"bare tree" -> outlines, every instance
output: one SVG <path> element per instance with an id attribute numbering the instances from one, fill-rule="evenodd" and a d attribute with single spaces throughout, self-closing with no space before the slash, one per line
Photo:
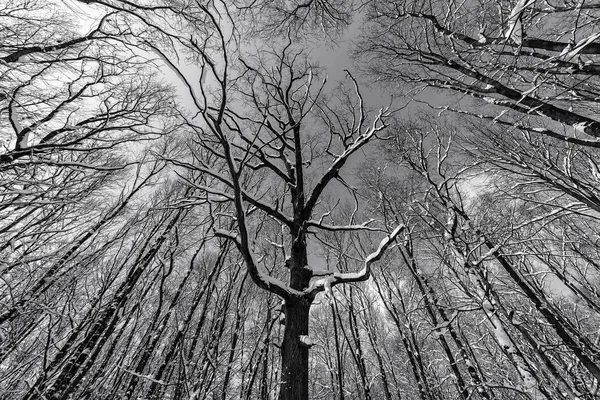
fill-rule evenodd
<path id="1" fill-rule="evenodd" d="M 2 42 L 0 46 L 0 73 L 2 77 L 0 104 L 0 189 L 0 244 L 3 306 L 0 312 L 0 324 L 8 323 L 18 316 L 32 313 L 38 301 L 64 289 L 65 278 L 83 266 L 72 261 L 95 245 L 93 241 L 122 215 L 137 193 L 149 183 L 165 166 L 156 164 L 147 172 L 143 164 L 149 161 L 144 155 L 144 141 L 157 138 L 175 129 L 173 109 L 167 106 L 173 95 L 168 86 L 159 83 L 137 55 L 126 46 L 123 32 L 115 32 L 110 15 L 102 15 L 95 21 L 78 26 L 75 13 L 61 3 L 9 1 L 0 7 Z M 128 154 L 128 145 L 140 149 L 137 155 Z M 118 182 L 131 180 L 133 188 Z M 116 195 L 115 201 L 105 201 L 109 195 Z M 97 244 L 98 255 L 104 250 L 102 244 Z"/>
<path id="2" fill-rule="evenodd" d="M 366 257 L 362 269 L 356 272 L 320 271 L 308 259 L 309 237 L 323 230 L 370 230 L 387 232 L 388 227 L 374 227 L 352 220 L 341 225 L 328 223 L 328 210 L 320 210 L 320 199 L 333 184 L 348 186 L 339 174 L 352 155 L 376 138 L 386 127 L 387 110 L 383 110 L 371 117 L 367 114 L 360 92 L 351 76 L 339 103 L 334 99 L 324 101 L 324 82 L 318 82 L 317 70 L 288 41 L 280 52 L 265 51 L 255 60 L 234 52 L 237 38 L 217 23 L 223 12 L 210 8 L 202 8 L 217 34 L 204 44 L 192 43 L 202 69 L 204 82 L 214 82 L 213 91 L 188 79 L 175 63 L 169 63 L 188 87 L 201 120 L 189 120 L 189 126 L 197 133 L 190 160 L 170 159 L 176 166 L 188 169 L 193 174 L 201 173 L 211 177 L 215 186 L 195 185 L 196 190 L 204 191 L 205 201 L 217 203 L 229 202 L 233 208 L 231 213 L 215 214 L 216 234 L 234 241 L 244 259 L 249 275 L 258 286 L 284 299 L 285 329 L 282 346 L 281 399 L 308 398 L 309 309 L 316 295 L 338 284 L 365 280 L 369 277 L 372 263 L 378 260 L 403 228 L 397 227 L 383 239 L 377 250 Z M 281 238 L 263 238 L 284 253 L 287 259 L 271 270 L 265 267 L 254 243 L 256 235 L 252 232 L 265 220 L 276 221 L 283 233 Z M 218 61 L 209 49 L 215 45 L 221 50 Z"/>
<path id="3" fill-rule="evenodd" d="M 158 223 L 156 233 L 177 228 L 183 208 L 210 206 L 215 234 L 235 244 L 243 257 L 250 277 L 259 287 L 283 298 L 286 321 L 282 347 L 281 398 L 308 398 L 309 309 L 316 295 L 338 284 L 367 280 L 372 266 L 403 228 L 355 222 L 353 215 L 343 224 L 336 224 L 319 201 L 333 185 L 350 188 L 339 173 L 350 158 L 386 128 L 387 109 L 372 115 L 368 114 L 357 86 L 351 75 L 339 100 L 324 98 L 324 82 L 318 83 L 318 71 L 287 43 L 281 52 L 265 52 L 263 58 L 249 61 L 241 51 L 239 29 L 226 4 L 194 2 L 148 5 L 131 1 L 82 1 L 61 18 L 59 4 L 30 4 L 11 2 L 3 10 L 9 36 L 1 52 L 6 86 L 2 100 L 7 134 L 2 168 L 13 173 L 18 183 L 21 165 L 41 165 L 98 170 L 122 168 L 124 161 L 115 150 L 120 144 L 173 132 L 172 94 L 148 73 L 149 60 L 171 71 L 189 93 L 196 117 L 184 117 L 193 136 L 190 156 L 168 157 L 192 188 L 173 213 L 177 216 Z M 130 294 L 138 290 L 149 296 L 155 283 L 163 288 L 171 273 L 142 280 L 145 271 L 151 270 L 162 244 L 148 245 L 151 256 L 143 253 L 111 296 L 115 300 L 82 322 L 32 385 L 27 396 L 42 392 L 51 397 L 77 392 L 86 375 L 94 373 L 92 365 L 116 335 L 134 345 L 134 335 L 120 325 L 120 312 L 128 307 Z M 366 257 L 359 272 L 320 271 L 308 261 L 309 238 L 323 230 L 369 230 L 386 235 L 375 252 Z M 253 16 L 265 32 L 320 25 L 327 31 L 348 24 L 354 5 L 314 1 L 281 8 L 277 3 L 265 2 L 235 9 Z M 169 304 L 159 300 L 152 314 L 137 308 L 136 329 L 145 329 L 151 339 L 123 363 L 132 376 L 120 374 L 115 383 L 128 397 L 141 390 L 140 374 L 147 370 L 153 352 L 166 334 L 166 324 L 178 301 Z M 51 266 L 3 313 L 6 323 L 18 318 L 20 309 L 48 291 L 46 284 L 70 268 L 60 257 L 57 265 Z M 283 236 L 267 243 L 285 256 L 266 268 L 253 242 L 267 240 L 258 234 L 264 225 L 276 221 Z M 198 366 L 199 382 L 184 390 L 202 396 L 216 373 L 211 362 L 220 347 L 217 341 L 202 350 L 205 358 Z M 79 17 L 88 9 L 98 15 L 79 30 L 66 31 L 66 19 Z M 97 232 L 124 208 L 125 202 L 91 228 Z M 232 302 L 234 286 L 217 302 L 224 313 Z M 184 71 L 184 63 L 195 63 L 201 70 L 197 81 Z M 92 236 L 87 234 L 65 252 L 66 261 Z M 218 339 L 223 337 L 225 318 L 213 320 Z M 25 192 L 15 185 L 11 211 Z M 267 390 L 267 368 L 262 369 L 261 391 Z M 201 331 L 197 331 L 189 353 L 195 353 Z M 323 136 L 311 132 L 314 128 L 323 131 Z M 270 20 L 256 17 L 258 11 Z M 161 267 L 170 272 L 168 263 Z M 268 359 L 268 345 L 263 358 Z"/>
<path id="4" fill-rule="evenodd" d="M 101 15 L 98 20 L 80 28 L 85 34 L 79 33 L 75 19 L 78 15 L 52 2 L 32 2 L 10 1 L 0 11 L 4 39 L 0 47 L 2 90 L 0 105 L 3 144 L 0 156 L 1 171 L 8 171 L 18 167 L 23 162 L 34 165 L 69 165 L 83 167 L 115 167 L 120 164 L 101 158 L 87 163 L 81 158 L 64 159 L 61 154 L 78 154 L 109 148 L 131 140 L 148 139 L 172 130 L 168 125 L 171 108 L 167 106 L 171 98 L 168 88 L 159 84 L 145 66 L 145 60 L 130 50 L 125 42 L 127 34 L 114 27 L 113 14 Z M 66 26 L 73 26 L 73 30 L 67 31 Z"/>
<path id="5" fill-rule="evenodd" d="M 241 0 L 233 2 L 235 9 L 244 22 L 240 28 L 260 37 L 267 38 L 271 35 L 292 34 L 297 40 L 310 41 L 318 37 L 328 39 L 339 37 L 352 22 L 353 17 L 357 14 L 362 6 L 361 2 L 353 1 L 327 0 L 315 0 L 284 2 L 269 0 L 252 1 Z"/>
<path id="6" fill-rule="evenodd" d="M 597 6 L 590 4 L 561 6 L 543 2 L 491 2 L 469 1 L 459 3 L 406 1 L 390 3 L 376 1 L 371 3 L 369 15 L 370 24 L 358 53 L 362 56 L 366 70 L 382 82 L 405 82 L 417 93 L 426 88 L 432 88 L 460 98 L 468 96 L 477 107 L 469 107 L 466 100 L 457 105 L 435 104 L 444 108 L 461 111 L 476 117 L 505 121 L 534 133 L 588 146 L 597 146 L 598 124 L 595 118 L 594 100 L 598 93 L 597 70 L 594 64 L 600 49 L 595 42 L 599 35 L 592 29 L 598 18 Z"/>
<path id="7" fill-rule="evenodd" d="M 598 394 L 599 250 L 596 242 L 599 168 L 596 161 L 600 130 L 596 119 L 598 34 L 593 31 L 598 6 L 588 4 L 558 6 L 547 3 L 422 2 L 260 1 L 255 2 L 87 0 L 66 3 L 11 1 L 0 7 L 0 77 L 0 356 L 0 388 L 14 398 L 257 398 L 306 399 L 312 396 L 381 398 L 590 399 Z M 366 71 L 381 82 L 403 85 L 414 96 L 443 88 L 449 96 L 429 103 L 432 108 L 473 118 L 468 132 L 458 133 L 433 122 L 419 125 L 392 119 L 390 109 L 370 110 L 352 73 L 334 90 L 298 45 L 315 38 L 339 34 L 366 4 L 368 21 L 358 51 Z M 378 154 L 374 142 L 383 142 L 383 156 L 360 167 L 363 191 L 350 171 L 365 154 Z M 491 179 L 482 190 L 471 172 Z M 374 273 L 373 265 L 385 256 L 386 268 Z M 318 320 L 318 339 L 310 329 L 311 319 Z M 344 285 L 367 281 L 374 274 L 377 280 L 364 286 Z M 162 137 L 150 150 L 145 141 Z M 311 381 L 309 370 L 321 373 Z M 317 26 L 324 33 L 309 35 Z"/>

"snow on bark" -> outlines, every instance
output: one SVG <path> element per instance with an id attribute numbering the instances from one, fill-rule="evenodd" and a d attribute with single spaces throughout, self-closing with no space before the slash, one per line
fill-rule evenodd
<path id="1" fill-rule="evenodd" d="M 403 225 L 398 225 L 391 234 L 384 238 L 380 243 L 377 250 L 369 255 L 366 259 L 365 264 L 365 268 L 371 265 L 371 263 L 380 259 L 385 251 L 391 243 L 400 233 L 406 227 Z"/>
<path id="2" fill-rule="evenodd" d="M 589 123 L 585 122 L 581 122 L 572 125 L 575 130 L 579 132 L 585 133 L 586 128 L 589 126 Z"/>
<path id="3" fill-rule="evenodd" d="M 308 335 L 300 335 L 299 338 L 299 340 L 302 346 L 309 348 L 317 344 L 317 340 L 313 338 Z"/>
<path id="4" fill-rule="evenodd" d="M 18 114 L 16 111 L 16 106 L 13 101 L 9 108 L 9 119 L 12 126 L 15 132 L 17 139 L 15 147 L 17 150 L 24 149 L 28 147 L 29 135 L 29 130 L 25 130 L 21 123 L 19 119 Z M 26 133 L 23 133 L 24 129 Z"/>
<path id="5" fill-rule="evenodd" d="M 380 228 L 371 227 L 367 226 L 375 221 L 371 219 L 361 224 L 343 225 L 332 225 L 326 224 L 321 221 L 314 221 L 312 220 L 307 223 L 310 226 L 318 227 L 318 228 L 331 231 L 355 231 L 357 230 L 362 231 L 366 230 L 373 231 L 381 231 Z"/>
<path id="6" fill-rule="evenodd" d="M 569 60 L 576 56 L 587 46 L 593 42 L 600 37 L 600 32 L 597 32 L 584 39 L 580 40 L 574 47 L 567 46 L 559 56 L 560 57 L 564 56 L 565 60 Z"/>
<path id="7" fill-rule="evenodd" d="M 508 26 L 507 30 L 505 34 L 506 39 L 510 39 L 518 45 L 522 45 L 523 33 L 523 29 L 521 19 L 522 15 L 529 6 L 533 5 L 534 0 L 518 0 L 511 12 L 508 21 Z"/>
<path id="8" fill-rule="evenodd" d="M 481 265 L 483 261 L 499 251 L 500 247 L 500 243 L 495 246 L 488 246 L 490 250 L 474 262 L 469 260 L 460 248 L 456 241 L 455 235 L 457 227 L 457 215 L 454 210 L 450 210 L 448 219 L 446 225 L 445 239 L 451 244 L 450 248 L 457 261 L 470 273 L 475 275 L 480 282 L 481 287 L 478 288 L 477 293 L 482 302 L 482 308 L 492 326 L 492 332 L 498 344 L 510 359 L 522 380 L 522 386 L 525 391 L 533 394 L 536 400 L 540 394 L 538 382 L 526 361 L 511 339 L 502 322 L 498 315 L 498 311 L 493 303 L 495 299 L 490 299 L 488 294 L 482 289 L 487 283 L 475 273 L 474 269 Z M 473 229 L 469 221 L 464 221 L 465 228 Z"/>
<path id="9" fill-rule="evenodd" d="M 168 384 L 165 381 L 161 380 L 157 380 L 152 377 L 153 376 L 141 374 L 131 370 L 122 367 L 118 367 L 121 369 L 125 372 L 134 376 L 138 378 L 147 380 L 156 384 L 164 386 Z"/>
<path id="10" fill-rule="evenodd" d="M 161 60 L 167 68 L 169 68 L 174 74 L 186 87 L 195 105 L 199 110 L 203 109 L 202 105 L 199 100 L 201 98 L 196 93 L 193 86 L 188 79 L 181 71 L 161 50 L 154 46 L 146 43 Z M 202 84 L 204 84 L 206 77 L 206 68 L 203 66 L 200 79 Z"/>
<path id="11" fill-rule="evenodd" d="M 218 236 L 224 237 L 234 241 L 239 249 L 246 251 L 247 263 L 246 263 L 253 280 L 262 287 L 269 291 L 279 295 L 283 297 L 302 296 L 304 292 L 297 291 L 282 281 L 269 275 L 261 266 L 260 262 L 256 258 L 252 250 L 248 248 L 243 249 L 239 237 L 230 231 L 216 229 L 214 233 Z"/>
<path id="12" fill-rule="evenodd" d="M 505 352 L 512 361 L 518 373 L 522 380 L 522 386 L 525 391 L 534 394 L 535 398 L 538 398 L 537 393 L 539 393 L 538 382 L 526 362 L 518 351 L 509 335 L 505 329 L 503 323 L 499 317 L 496 308 L 489 299 L 483 297 L 482 305 L 483 309 L 491 324 L 494 337 L 499 345 Z M 478 290 L 481 296 L 485 296 L 482 290 Z"/>

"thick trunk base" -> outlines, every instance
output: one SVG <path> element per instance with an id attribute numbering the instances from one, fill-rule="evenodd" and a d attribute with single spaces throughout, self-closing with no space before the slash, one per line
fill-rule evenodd
<path id="1" fill-rule="evenodd" d="M 281 373 L 280 400 L 309 400 L 309 348 L 300 341 L 301 335 L 308 335 L 309 329 L 309 313 L 311 304 L 307 301 L 296 302 L 288 300 L 284 306 L 285 318 L 285 326 L 284 337 L 281 349 L 282 363 Z"/>

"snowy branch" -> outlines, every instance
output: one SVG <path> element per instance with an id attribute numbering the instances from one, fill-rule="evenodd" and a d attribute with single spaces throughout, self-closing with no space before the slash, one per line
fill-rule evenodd
<path id="1" fill-rule="evenodd" d="M 367 256 L 364 262 L 364 266 L 360 271 L 343 273 L 339 272 L 334 272 L 323 278 L 314 281 L 304 292 L 305 293 L 311 295 L 327 290 L 330 290 L 331 287 L 338 284 L 364 281 L 370 278 L 372 264 L 382 258 L 386 251 L 396 239 L 400 233 L 404 231 L 406 227 L 404 225 L 400 225 L 394 229 L 394 231 L 384 238 L 380 243 L 377 250 Z"/>

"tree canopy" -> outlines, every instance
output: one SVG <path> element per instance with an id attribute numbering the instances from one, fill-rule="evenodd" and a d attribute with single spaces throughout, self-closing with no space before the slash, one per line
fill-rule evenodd
<path id="1" fill-rule="evenodd" d="M 598 80 L 600 5 L 593 2 L 505 1 L 281 1 L 8 0 L 0 6 L 0 397 L 10 399 L 423 399 L 597 399 L 600 379 L 600 249 L 598 242 L 600 195 Z M 351 36 L 352 65 L 339 65 L 344 77 L 335 83 L 319 65 L 319 54 Z M 385 107 L 377 97 L 392 99 Z"/>

